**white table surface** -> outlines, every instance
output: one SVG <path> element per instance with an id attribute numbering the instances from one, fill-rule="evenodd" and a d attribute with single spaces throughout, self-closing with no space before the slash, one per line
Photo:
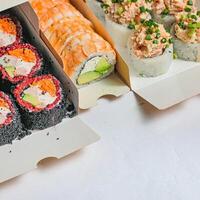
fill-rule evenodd
<path id="1" fill-rule="evenodd" d="M 142 104 L 138 102 L 133 94 L 130 93 L 120 98 L 111 100 L 105 99 L 100 100 L 97 106 L 89 111 L 81 113 L 81 118 L 101 135 L 101 140 L 97 143 L 90 146 L 61 160 L 51 160 L 41 163 L 40 167 L 36 170 L 0 185 L 0 200 L 200 200 L 200 97 L 198 96 L 191 99 L 166 111 L 158 111 L 146 103 Z"/>

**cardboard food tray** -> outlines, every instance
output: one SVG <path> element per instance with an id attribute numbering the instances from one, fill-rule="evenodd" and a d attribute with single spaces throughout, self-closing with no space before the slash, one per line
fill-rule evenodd
<path id="1" fill-rule="evenodd" d="M 4 145 L 0 147 L 0 157 L 2 161 L 0 167 L 0 183 L 29 171 L 36 168 L 38 163 L 42 160 L 50 157 L 61 158 L 90 144 L 97 141 L 99 137 L 96 133 L 87 126 L 76 116 L 73 118 L 67 118 L 63 120 L 63 122 L 53 127 L 46 129 L 42 131 L 33 131 L 32 134 L 20 140 L 15 140 L 12 145 Z M 22 3 L 26 0 L 16 1 L 12 1 L 12 5 L 9 0 L 6 8 L 5 5 L 7 1 L 0 0 L 1 5 L 5 6 L 0 8 L 0 12 L 7 8 L 12 8 L 8 11 L 15 14 L 20 21 L 22 23 L 24 32 L 27 34 L 31 34 L 30 42 L 37 47 L 40 52 L 42 52 L 46 59 L 50 60 L 50 65 L 53 69 L 55 76 L 57 76 L 62 83 L 65 89 L 68 90 L 69 98 L 74 104 L 76 113 L 78 113 L 78 94 L 77 90 L 74 86 L 70 80 L 64 73 L 61 67 L 58 62 L 49 49 L 48 49 L 39 36 L 38 22 L 36 16 L 31 7 L 28 3 Z M 25 26 L 27 30 L 24 30 Z"/>
<path id="2" fill-rule="evenodd" d="M 79 95 L 79 108 L 82 109 L 88 109 L 95 106 L 97 103 L 98 99 L 104 96 L 110 95 L 118 97 L 125 94 L 130 91 L 130 83 L 128 75 L 128 70 L 127 66 L 123 64 L 123 60 L 121 58 L 118 53 L 117 59 L 117 63 L 116 72 L 110 76 L 102 80 L 92 84 L 86 86 L 82 88 L 78 89 Z M 71 4 L 78 10 L 88 19 L 91 21 L 94 26 L 96 32 L 102 36 L 102 37 L 113 45 L 111 37 L 109 35 L 105 29 L 99 21 L 92 12 L 86 5 L 82 0 L 70 0 Z M 59 64 L 63 65 L 61 60 L 60 59 L 61 63 Z M 44 37 L 43 35 L 42 33 L 42 37 Z"/>
<path id="3" fill-rule="evenodd" d="M 175 105 L 200 93 L 200 80 L 199 76 L 200 72 L 200 63 L 178 60 L 174 60 L 169 72 L 161 76 L 153 78 L 148 78 L 138 77 L 133 70 L 131 61 L 126 48 L 123 48 L 115 44 L 115 46 L 121 56 L 127 65 L 129 69 L 130 84 L 133 91 L 155 107 L 160 110 L 163 110 Z M 200 1 L 198 0 L 197 4 L 200 9 Z M 102 24 L 105 25 L 105 21 L 102 20 Z M 106 30 L 111 33 L 110 29 Z"/>

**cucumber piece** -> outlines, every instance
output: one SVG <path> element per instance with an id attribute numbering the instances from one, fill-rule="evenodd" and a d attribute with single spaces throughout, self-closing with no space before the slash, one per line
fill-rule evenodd
<path id="1" fill-rule="evenodd" d="M 36 96 L 35 96 L 28 94 L 24 94 L 24 96 L 22 98 L 23 100 L 33 105 L 34 106 L 38 106 L 40 103 Z"/>
<path id="2" fill-rule="evenodd" d="M 12 78 L 14 78 L 14 73 L 16 69 L 14 66 L 6 66 L 5 69 L 8 75 Z"/>

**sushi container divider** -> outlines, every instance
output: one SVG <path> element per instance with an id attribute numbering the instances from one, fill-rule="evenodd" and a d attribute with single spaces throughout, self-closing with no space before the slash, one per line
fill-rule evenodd
<path id="1" fill-rule="evenodd" d="M 127 66 L 123 61 L 119 54 L 117 52 L 117 59 L 116 72 L 110 76 L 102 80 L 97 82 L 78 89 L 79 93 L 79 108 L 82 109 L 88 109 L 95 106 L 97 103 L 98 99 L 104 96 L 110 95 L 118 97 L 127 93 L 130 91 L 130 82 L 128 74 L 128 70 Z M 91 21 L 94 26 L 95 31 L 111 44 L 114 48 L 113 42 L 111 38 L 102 24 L 88 7 L 83 0 L 70 0 L 70 1 L 74 7 L 82 13 L 85 17 Z"/>
<path id="2" fill-rule="evenodd" d="M 120 55 L 126 64 L 127 68 L 128 68 L 126 76 L 129 76 L 131 90 L 144 99 L 144 100 L 152 105 L 159 110 L 164 110 L 184 101 L 196 95 L 200 94 L 200 80 L 199 76 L 200 70 L 200 63 L 180 60 L 174 60 L 172 65 L 170 69 L 166 74 L 156 77 L 149 78 L 137 76 L 133 68 L 133 63 L 131 60 L 126 47 L 123 47 L 116 43 L 114 45 Z M 112 39 L 111 32 L 108 27 L 107 31 Z M 105 27 L 105 21 L 101 21 L 103 27 Z M 198 0 L 199 6 L 198 4 L 200 10 L 200 0 Z M 81 0 L 84 2 L 86 0 Z"/>
<path id="3" fill-rule="evenodd" d="M 23 26 L 23 30 L 31 34 L 30 42 L 39 49 L 50 63 L 50 64 L 53 69 L 54 74 L 61 82 L 65 90 L 67 90 L 69 99 L 73 102 L 76 113 L 74 117 L 65 119 L 59 124 L 53 127 L 40 131 L 32 131 L 32 134 L 20 140 L 14 140 L 12 144 L 0 146 L 0 157 L 2 161 L 0 167 L 1 172 L 0 175 L 0 183 L 25 173 L 36 168 L 39 162 L 44 159 L 53 157 L 59 159 L 83 148 L 99 140 L 100 138 L 95 131 L 88 127 L 78 116 L 78 91 L 70 79 L 66 76 L 59 63 L 59 62 L 46 45 L 40 37 L 37 18 L 29 3 L 21 0 L 17 0 L 13 1 L 13 8 L 9 1 L 0 0 L 0 4 L 5 6 L 2 8 L 6 9 L 5 5 L 8 1 L 8 12 L 14 13 Z M 2 12 L 3 10 L 0 5 L 0 9 Z"/>

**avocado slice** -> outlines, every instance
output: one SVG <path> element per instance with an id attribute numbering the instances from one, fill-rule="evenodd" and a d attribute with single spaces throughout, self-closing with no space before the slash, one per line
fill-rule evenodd
<path id="1" fill-rule="evenodd" d="M 91 72 L 87 72 L 83 74 L 82 74 L 78 77 L 77 82 L 79 85 L 83 85 L 91 82 L 101 77 L 102 75 L 101 73 L 94 71 L 89 71 Z"/>
<path id="2" fill-rule="evenodd" d="M 6 66 L 5 69 L 8 74 L 11 78 L 14 78 L 14 73 L 16 69 L 14 66 Z"/>
<path id="3" fill-rule="evenodd" d="M 111 64 L 105 59 L 107 58 L 102 57 L 98 62 L 96 66 L 96 67 L 95 71 L 103 74 L 108 71 L 111 67 Z"/>
<path id="4" fill-rule="evenodd" d="M 33 105 L 34 106 L 36 106 L 40 104 L 40 103 L 36 96 L 35 96 L 28 94 L 24 94 L 24 96 L 22 98 L 23 100 Z"/>

